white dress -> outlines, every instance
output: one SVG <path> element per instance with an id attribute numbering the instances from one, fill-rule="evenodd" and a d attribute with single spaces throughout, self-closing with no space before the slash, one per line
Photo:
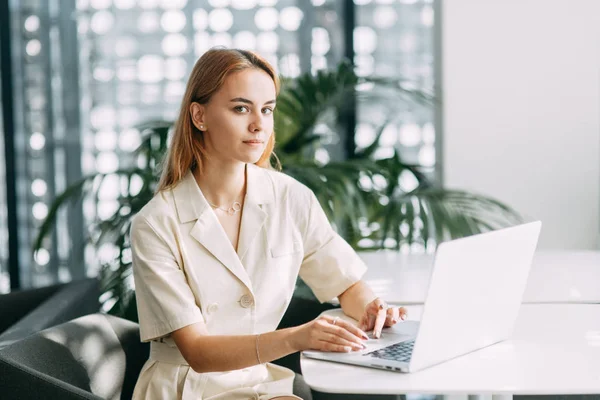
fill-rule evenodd
<path id="1" fill-rule="evenodd" d="M 197 373 L 191 369 L 170 337 L 171 332 L 197 322 L 205 322 L 208 333 L 216 335 L 252 335 L 275 330 L 288 306 L 299 274 L 321 302 L 330 301 L 364 276 L 366 266 L 353 250 L 332 228 L 312 191 L 288 175 L 247 164 L 247 191 L 242 214 L 237 254 L 216 215 L 202 194 L 191 172 L 174 188 L 156 195 L 134 218 L 130 234 L 141 341 L 151 341 L 151 353 L 140 374 L 133 395 L 133 399 L 193 399 L 228 400 L 267 399 L 292 394 L 294 374 L 291 370 L 269 363 L 227 372 Z"/>

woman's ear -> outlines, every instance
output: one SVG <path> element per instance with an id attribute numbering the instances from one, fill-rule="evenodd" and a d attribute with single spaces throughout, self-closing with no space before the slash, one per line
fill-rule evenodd
<path id="1" fill-rule="evenodd" d="M 205 107 L 197 102 L 192 102 L 189 107 L 192 122 L 196 128 L 202 131 L 206 131 L 207 128 L 204 119 Z"/>

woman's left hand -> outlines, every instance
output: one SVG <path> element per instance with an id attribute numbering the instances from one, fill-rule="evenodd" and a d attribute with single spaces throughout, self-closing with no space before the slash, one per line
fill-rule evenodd
<path id="1" fill-rule="evenodd" d="M 388 327 L 392 326 L 401 320 L 405 320 L 407 315 L 407 310 L 403 307 L 389 307 L 381 298 L 376 298 L 366 305 L 362 318 L 359 321 L 359 328 L 365 331 L 373 330 L 373 336 L 376 338 L 380 338 L 383 327 Z"/>

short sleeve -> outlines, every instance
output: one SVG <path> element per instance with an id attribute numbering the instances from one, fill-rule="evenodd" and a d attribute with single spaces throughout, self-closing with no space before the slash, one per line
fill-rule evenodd
<path id="1" fill-rule="evenodd" d="M 186 278 L 166 240 L 160 236 L 145 217 L 138 214 L 133 220 L 130 233 L 134 281 L 140 329 L 141 340 L 145 342 L 165 336 L 178 329 L 204 320 L 193 293 L 187 282 Z"/>
<path id="2" fill-rule="evenodd" d="M 310 287 L 317 298 L 321 303 L 332 300 L 361 279 L 367 269 L 366 265 L 346 241 L 334 231 L 314 193 L 310 191 L 310 196 L 308 217 L 303 235 L 305 254 L 299 273 L 304 282 Z"/>

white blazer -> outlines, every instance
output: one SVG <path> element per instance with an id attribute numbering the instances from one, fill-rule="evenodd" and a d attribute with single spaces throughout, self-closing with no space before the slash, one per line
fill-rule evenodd
<path id="1" fill-rule="evenodd" d="M 171 332 L 197 322 L 204 322 L 210 335 L 251 335 L 275 330 L 290 302 L 298 274 L 305 281 L 321 302 L 332 300 L 362 278 L 367 267 L 353 250 L 332 228 L 314 194 L 310 189 L 285 174 L 247 164 L 247 191 L 243 208 L 237 254 L 216 215 L 205 199 L 191 172 L 174 188 L 156 195 L 134 218 L 130 235 L 141 341 L 151 341 L 151 353 L 140 374 L 133 395 L 134 399 L 268 399 L 281 395 L 291 395 L 294 374 L 291 370 L 269 363 L 227 372 L 196 373 L 189 366 L 170 337 Z"/>

